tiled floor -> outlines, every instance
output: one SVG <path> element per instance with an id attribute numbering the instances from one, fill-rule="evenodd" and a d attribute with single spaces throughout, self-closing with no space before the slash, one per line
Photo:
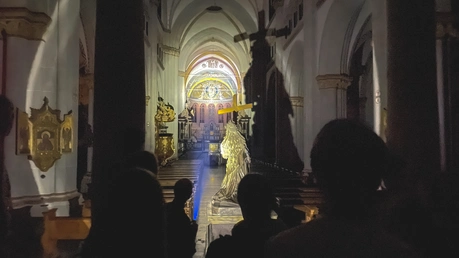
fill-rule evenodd
<path id="1" fill-rule="evenodd" d="M 224 166 L 214 167 L 210 167 L 205 165 L 201 173 L 200 180 L 197 188 L 195 200 L 195 209 L 197 210 L 197 214 L 198 230 L 196 238 L 196 253 L 193 258 L 204 258 L 204 251 L 206 244 L 205 242 L 206 238 L 207 227 L 209 223 L 207 216 L 207 207 L 211 201 L 212 197 L 220 188 L 221 183 L 225 174 L 225 170 Z"/>

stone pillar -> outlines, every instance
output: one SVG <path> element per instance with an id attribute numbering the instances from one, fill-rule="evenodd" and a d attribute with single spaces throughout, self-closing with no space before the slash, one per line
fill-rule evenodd
<path id="1" fill-rule="evenodd" d="M 94 74 L 90 73 L 88 74 L 80 75 L 80 103 L 87 106 L 87 122 L 90 127 L 92 132 L 93 128 L 94 116 Z M 76 183 L 81 183 L 80 191 L 83 195 L 88 193 L 88 186 L 91 182 L 92 163 L 93 153 L 93 145 L 89 142 L 84 142 L 90 145 L 84 145 L 78 148 L 87 148 L 87 151 L 78 150 L 83 154 L 86 154 L 86 158 L 87 164 L 85 171 L 85 173 L 82 178 L 82 181 Z M 90 132 L 79 132 L 79 134 L 86 134 Z M 81 174 L 79 174 L 77 178 L 80 179 Z M 78 171 L 80 173 L 83 171 Z"/>
<path id="2" fill-rule="evenodd" d="M 440 162 L 442 171 L 457 171 L 458 168 L 456 159 L 457 151 L 457 144 L 455 144 L 457 131 L 455 125 L 455 120 L 454 103 L 457 101 L 454 93 L 454 85 L 458 85 L 454 75 L 458 65 L 454 63 L 457 55 L 455 53 L 459 47 L 459 32 L 453 27 L 454 18 L 449 7 L 444 5 L 442 10 L 437 7 L 436 48 L 437 78 L 437 83 L 439 110 L 440 148 Z"/>
<path id="3" fill-rule="evenodd" d="M 314 140 L 322 125 L 321 121 L 320 94 L 320 90 L 317 86 L 316 76 L 317 74 L 316 27 L 317 14 L 316 13 L 316 1 L 312 0 L 306 0 L 303 5 L 304 15 L 303 19 L 304 29 L 304 54 L 303 58 L 304 70 L 304 80 L 305 84 L 304 88 L 303 113 L 304 123 L 303 121 L 304 135 L 304 168 L 303 172 L 306 174 L 311 172 L 310 163 L 310 152 L 312 148 Z"/>
<path id="4" fill-rule="evenodd" d="M 320 75 L 316 77 L 319 87 L 321 95 L 321 105 L 323 108 L 321 109 L 322 121 L 324 124 L 331 120 L 339 118 L 346 118 L 347 96 L 346 91 L 348 86 L 352 83 L 352 78 L 346 75 L 340 74 L 327 74 L 325 75 Z"/>
<path id="5" fill-rule="evenodd" d="M 180 52 L 179 49 L 174 47 L 163 44 L 164 57 L 165 67 L 166 67 L 165 72 L 166 75 L 165 80 L 165 93 L 161 92 L 162 96 L 164 93 L 164 100 L 169 103 L 173 106 L 176 112 L 175 120 L 171 122 L 165 124 L 169 127 L 167 128 L 168 133 L 173 133 L 174 147 L 175 151 L 171 159 L 178 159 L 178 120 L 177 122 L 179 112 L 182 110 L 183 103 L 179 103 L 180 98 L 178 92 L 183 91 L 182 84 L 178 83 L 178 64 Z"/>
<path id="6" fill-rule="evenodd" d="M 73 10 L 79 10 L 79 1 L 64 0 L 44 1 L 10 1 L 2 2 L 0 24 L 0 30 L 5 29 L 8 43 L 7 56 L 6 90 L 7 96 L 19 110 L 26 112 L 30 115 L 30 108 L 38 108 L 42 106 L 44 97 L 48 98 L 50 108 L 61 110 L 61 118 L 71 110 L 74 124 L 73 139 L 77 139 L 78 109 L 78 65 L 79 53 L 78 34 L 79 14 Z M 34 163 L 28 160 L 27 154 L 16 155 L 16 126 L 5 141 L 6 154 L 5 152 L 6 168 L 10 177 L 13 208 L 17 209 L 27 206 L 36 206 L 31 209 L 32 216 L 42 216 L 40 205 L 45 204 L 50 208 L 58 208 L 58 216 L 68 216 L 69 205 L 68 200 L 79 196 L 76 186 L 77 152 L 76 147 L 70 153 L 65 153 L 45 172 L 41 171 Z"/>
<path id="7" fill-rule="evenodd" d="M 304 140 L 304 134 L 303 130 L 304 124 L 304 118 L 303 114 L 304 108 L 304 99 L 302 95 L 302 89 L 300 96 L 290 96 L 290 101 L 292 105 L 293 113 L 293 117 L 290 117 L 290 121 L 292 128 L 293 141 L 295 145 L 299 155 L 302 161 L 304 162 L 304 152 L 305 152 L 303 144 Z M 296 86 L 299 87 L 305 87 L 303 83 L 301 83 Z"/>
<path id="8" fill-rule="evenodd" d="M 390 149 L 405 160 L 406 166 L 403 176 L 410 179 L 406 186 L 415 185 L 415 180 L 424 178 L 440 171 L 439 152 L 439 144 L 438 107 L 436 81 L 435 46 L 435 0 L 420 0 L 415 6 L 407 1 L 387 0 L 388 26 L 388 113 L 387 144 Z"/>
<path id="9" fill-rule="evenodd" d="M 95 55 L 94 92 L 94 120 L 93 179 L 94 190 L 92 210 L 93 216 L 97 217 L 99 204 L 98 193 L 103 192 L 112 172 L 106 169 L 124 157 L 126 150 L 126 144 L 137 142 L 137 146 L 132 146 L 131 150 L 143 150 L 143 145 L 140 135 L 132 135 L 132 139 L 128 139 L 127 130 L 133 129 L 145 131 L 145 111 L 146 107 L 145 96 L 145 78 L 143 0 L 115 0 L 109 1 L 103 0 L 97 2 Z"/>
<path id="10" fill-rule="evenodd" d="M 386 140 L 384 121 L 384 110 L 387 109 L 387 11 L 386 0 L 371 0 L 370 3 L 372 13 L 371 19 L 372 29 L 373 66 L 373 95 L 375 98 L 374 118 L 375 124 L 374 128 L 376 133 L 382 138 Z"/>

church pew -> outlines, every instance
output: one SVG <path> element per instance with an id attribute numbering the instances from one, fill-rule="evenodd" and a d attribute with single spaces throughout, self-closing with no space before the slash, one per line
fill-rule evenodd
<path id="1" fill-rule="evenodd" d="M 44 228 L 44 232 L 41 238 L 41 242 L 43 249 L 43 257 L 54 257 L 58 256 L 57 243 L 60 240 L 84 240 L 87 236 L 89 232 L 91 225 L 91 218 L 87 217 L 74 218 L 70 217 L 56 217 L 56 213 L 57 209 L 55 208 L 47 211 L 43 212 Z"/>
<path id="2" fill-rule="evenodd" d="M 251 172 L 259 173 L 265 175 L 271 183 L 274 189 L 274 194 L 277 200 L 279 211 L 284 218 L 292 221 L 292 223 L 304 223 L 313 219 L 318 213 L 318 208 L 323 202 L 323 195 L 317 187 L 306 184 L 303 176 L 299 173 L 295 173 L 291 171 L 260 162 L 254 162 L 251 166 Z"/>
<path id="3" fill-rule="evenodd" d="M 202 167 L 202 160 L 180 160 L 175 162 L 169 167 L 164 167 L 160 168 L 157 178 L 161 185 L 162 186 L 164 198 L 166 203 L 170 202 L 174 199 L 174 195 L 173 188 L 177 181 L 183 178 L 187 178 L 193 182 L 193 191 L 192 196 L 185 205 L 185 212 L 191 219 L 193 215 L 194 195 L 197 183 L 198 183 L 200 171 Z"/>

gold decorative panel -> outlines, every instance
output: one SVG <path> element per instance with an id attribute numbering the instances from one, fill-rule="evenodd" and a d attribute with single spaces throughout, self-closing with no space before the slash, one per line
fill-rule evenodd
<path id="1" fill-rule="evenodd" d="M 189 95 L 190 99 L 207 100 L 228 100 L 232 99 L 233 94 L 230 88 L 219 80 L 214 80 L 210 79 L 199 83 L 195 86 L 194 86 Z"/>
<path id="2" fill-rule="evenodd" d="M 16 147 L 16 155 L 27 154 L 29 159 L 32 160 L 39 169 L 44 172 L 48 171 L 62 155 L 62 153 L 68 153 L 73 151 L 73 131 L 74 129 L 72 111 L 65 115 L 63 121 L 60 118 L 60 110 L 56 110 L 49 107 L 47 98 L 45 96 L 44 103 L 40 109 L 31 108 L 31 115 L 29 119 L 27 113 L 17 110 Z"/>

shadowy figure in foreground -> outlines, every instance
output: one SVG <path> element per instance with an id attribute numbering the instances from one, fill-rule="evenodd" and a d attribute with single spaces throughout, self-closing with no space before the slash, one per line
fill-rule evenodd
<path id="1" fill-rule="evenodd" d="M 93 226 L 91 238 L 86 239 L 81 256 L 82 257 L 166 257 L 166 249 L 164 200 L 161 186 L 153 173 L 144 169 L 138 168 L 132 168 L 126 170 L 114 179 L 108 191 L 107 197 L 101 208 L 98 223 Z"/>
<path id="2" fill-rule="evenodd" d="M 0 95 L 0 257 L 6 257 L 6 240 L 9 230 L 9 224 L 10 218 L 9 210 L 11 207 L 10 193 L 11 194 L 10 188 L 10 184 L 8 174 L 5 167 L 4 158 L 4 141 L 5 137 L 9 135 L 13 125 L 14 115 L 14 107 L 11 101 L 4 95 Z"/>
<path id="3" fill-rule="evenodd" d="M 139 151 L 129 154 L 124 162 L 125 163 L 124 165 L 129 168 L 136 167 L 142 168 L 147 170 L 151 172 L 156 175 L 158 174 L 158 162 L 156 156 L 152 153 L 148 151 L 144 150 L 140 151 Z"/>
<path id="4" fill-rule="evenodd" d="M 195 220 L 191 220 L 186 214 L 184 210 L 185 204 L 192 194 L 193 184 L 189 179 L 184 178 L 177 181 L 174 186 L 174 200 L 166 205 L 167 234 L 168 254 L 168 258 L 191 258 L 196 251 L 195 246 L 195 240 L 198 227 Z"/>
<path id="5" fill-rule="evenodd" d="M 247 174 L 240 182 L 238 188 L 238 202 L 240 205 L 242 213 L 244 219 L 236 224 L 232 230 L 232 236 L 227 236 L 219 238 L 211 243 L 206 254 L 206 258 L 223 257 L 240 257 L 242 258 L 249 257 L 253 258 L 264 257 L 264 245 L 269 238 L 276 235 L 280 232 L 286 230 L 287 226 L 280 220 L 271 218 L 271 213 L 275 205 L 275 198 L 271 187 L 268 181 L 263 175 L 257 174 Z"/>
<path id="6" fill-rule="evenodd" d="M 389 160 L 388 149 L 383 141 L 369 128 L 359 122 L 343 119 L 338 119 L 327 123 L 318 134 L 311 152 L 311 167 L 325 196 L 326 205 L 321 210 L 321 217 L 307 223 L 281 233 L 267 243 L 265 257 L 273 258 L 282 257 L 418 257 L 411 247 L 394 236 L 389 234 L 376 223 L 376 207 L 378 203 L 378 190 L 382 177 L 388 168 Z"/>

